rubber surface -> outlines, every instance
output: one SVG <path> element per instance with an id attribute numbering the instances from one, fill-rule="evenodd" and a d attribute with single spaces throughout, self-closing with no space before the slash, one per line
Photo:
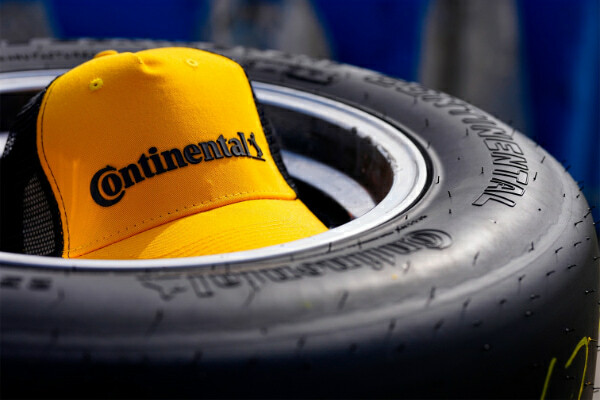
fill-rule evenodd
<path id="1" fill-rule="evenodd" d="M 275 52 L 239 48 L 223 49 L 197 43 L 193 45 L 222 53 L 243 64 L 252 80 L 285 86 L 328 97 L 365 110 L 404 130 L 430 158 L 430 183 L 420 200 L 404 215 L 391 215 L 388 222 L 359 237 L 288 257 L 203 268 L 133 272 L 57 271 L 13 263 L 0 253 L 2 395 L 57 397 L 377 397 L 592 398 L 598 332 L 599 254 L 591 213 L 579 188 L 561 165 L 535 143 L 488 114 L 450 96 L 354 67 Z M 0 72 L 70 67 L 109 47 L 120 51 L 168 44 L 152 42 L 40 42 L 19 46 L 0 46 Z"/>

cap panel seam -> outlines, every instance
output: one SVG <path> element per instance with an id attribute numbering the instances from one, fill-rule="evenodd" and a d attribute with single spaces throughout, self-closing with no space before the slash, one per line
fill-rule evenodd
<path id="1" fill-rule="evenodd" d="M 289 198 L 282 198 L 280 193 L 271 191 L 246 191 L 227 195 L 220 196 L 200 203 L 196 203 L 186 206 L 180 207 L 162 214 L 156 217 L 148 218 L 134 224 L 129 225 L 114 232 L 75 248 L 70 249 L 70 251 L 76 251 L 110 238 L 123 232 L 141 225 L 164 218 L 178 215 L 191 210 L 228 198 L 234 198 L 250 194 L 261 194 L 261 197 L 253 198 L 245 198 L 239 201 L 243 201 L 267 199 L 293 201 L 297 199 L 297 197 Z M 132 233 L 131 236 L 136 235 L 165 223 L 165 222 L 159 225 L 151 227 L 142 231 Z M 76 256 L 79 257 L 98 249 L 92 249 L 83 254 Z M 234 204 L 234 203 L 224 204 L 218 207 Z M 211 208 L 203 211 L 209 211 L 215 208 Z M 111 243 L 101 247 L 105 247 L 113 243 Z"/>
<path id="2" fill-rule="evenodd" d="M 41 149 L 44 160 L 46 167 L 50 173 L 55 187 L 60 199 L 61 207 L 62 205 L 61 215 L 64 215 L 65 224 L 64 224 L 67 235 L 67 241 L 68 245 L 64 246 L 63 253 L 66 252 L 68 256 L 70 253 L 70 234 L 68 218 L 66 209 L 63 197 L 59 186 L 51 167 L 46 155 L 44 143 L 44 118 L 47 105 L 52 92 L 55 85 L 51 85 L 48 89 L 47 93 L 43 101 L 42 111 L 40 115 L 40 139 Z M 53 83 L 57 81 L 55 80 Z"/>

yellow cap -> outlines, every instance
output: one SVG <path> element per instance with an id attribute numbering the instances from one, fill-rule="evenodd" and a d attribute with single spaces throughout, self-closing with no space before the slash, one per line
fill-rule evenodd
<path id="1" fill-rule="evenodd" d="M 195 256 L 245 250 L 287 242 L 322 232 L 327 229 L 297 198 L 274 161 L 255 105 L 251 87 L 241 66 L 225 57 L 195 49 L 181 48 L 163 48 L 130 53 L 107 51 L 61 76 L 50 85 L 43 99 L 37 122 L 37 149 L 42 167 L 49 181 L 60 210 L 64 244 L 63 257 L 123 259 Z"/>

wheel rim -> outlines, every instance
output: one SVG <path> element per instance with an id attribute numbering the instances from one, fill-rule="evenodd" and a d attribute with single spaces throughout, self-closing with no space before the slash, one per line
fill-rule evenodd
<path id="1" fill-rule="evenodd" d="M 325 249 L 330 252 L 340 242 L 355 238 L 405 212 L 415 203 L 425 190 L 428 181 L 427 162 L 425 156 L 404 132 L 384 121 L 368 113 L 335 100 L 285 87 L 259 82 L 252 82 L 257 100 L 264 105 L 280 108 L 323 121 L 354 134 L 372 144 L 386 161 L 392 173 L 392 183 L 386 195 L 376 204 L 366 190 L 352 178 L 321 162 L 284 149 L 283 154 L 284 162 L 293 177 L 314 186 L 334 199 L 357 218 L 347 223 L 318 235 L 279 245 L 240 252 L 195 257 L 148 260 L 88 260 L 66 259 L 0 252 L 0 264 L 59 269 L 83 269 L 120 271 L 213 266 L 217 264 L 261 261 Z M 0 95 L 40 90 L 66 70 L 44 70 L 6 73 L 0 73 Z"/>

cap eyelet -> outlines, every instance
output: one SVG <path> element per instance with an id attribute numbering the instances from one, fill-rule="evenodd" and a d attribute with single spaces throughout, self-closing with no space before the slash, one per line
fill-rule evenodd
<path id="1" fill-rule="evenodd" d="M 192 67 L 194 68 L 198 67 L 199 64 L 198 63 L 196 60 L 190 58 L 186 60 L 186 63 Z"/>
<path id="2" fill-rule="evenodd" d="M 101 89 L 103 86 L 103 80 L 100 78 L 96 78 L 89 82 L 89 88 L 91 91 L 95 91 Z"/>

